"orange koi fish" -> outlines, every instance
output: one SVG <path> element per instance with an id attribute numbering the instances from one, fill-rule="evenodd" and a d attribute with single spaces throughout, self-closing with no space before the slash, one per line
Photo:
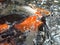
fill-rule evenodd
<path id="1" fill-rule="evenodd" d="M 44 22 L 38 21 L 37 20 L 37 16 L 31 16 L 29 17 L 21 23 L 15 25 L 15 28 L 21 31 L 22 32 L 26 32 L 24 31 L 28 30 L 33 26 L 35 30 L 39 25 L 40 25 Z"/>
<path id="2" fill-rule="evenodd" d="M 6 31 L 8 28 L 8 24 L 0 24 L 0 33 Z"/>

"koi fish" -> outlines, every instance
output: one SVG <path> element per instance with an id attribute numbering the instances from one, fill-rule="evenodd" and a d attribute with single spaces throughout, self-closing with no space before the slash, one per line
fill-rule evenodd
<path id="1" fill-rule="evenodd" d="M 7 25 L 9 24 L 0 24 L 0 33 L 1 33 L 7 30 L 9 26 Z"/>
<path id="2" fill-rule="evenodd" d="M 46 15 L 47 16 L 51 14 L 51 12 L 43 8 L 36 8 L 37 12 L 39 12 Z M 36 13 L 35 12 L 35 14 L 36 14 Z"/>
<path id="3" fill-rule="evenodd" d="M 30 8 L 31 6 L 33 10 L 35 10 L 34 14 L 35 12 L 35 15 L 37 11 L 38 12 L 45 14 L 46 16 L 51 14 L 51 12 L 45 9 L 40 7 L 35 7 L 37 6 L 33 4 L 29 4 Z M 40 1 L 41 1 L 42 0 L 40 0 Z"/>
<path id="4" fill-rule="evenodd" d="M 17 24 L 15 24 L 15 28 L 21 31 L 21 32 L 25 32 L 27 30 L 31 29 L 33 25 L 34 29 L 35 29 L 44 22 L 38 21 L 37 20 L 37 16 L 31 16 L 29 17 L 21 23 Z"/>

